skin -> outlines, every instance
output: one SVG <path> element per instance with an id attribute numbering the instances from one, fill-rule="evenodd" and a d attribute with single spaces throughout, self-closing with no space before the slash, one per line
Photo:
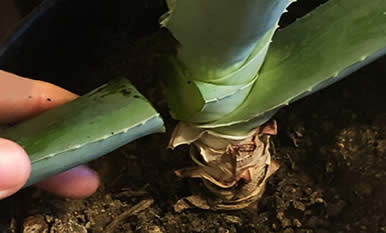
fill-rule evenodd
<path id="1" fill-rule="evenodd" d="M 0 70 L 0 125 L 14 124 L 39 114 L 40 113 L 75 99 L 77 95 L 57 86 L 46 82 L 25 78 Z M 22 147 L 16 143 L 0 137 L 0 199 L 5 198 L 15 193 L 24 185 L 28 178 L 30 173 L 30 161 L 27 154 Z M 79 166 L 56 176 L 40 182 L 37 186 L 42 189 L 58 195 L 74 199 L 79 199 L 87 197 L 93 194 L 97 189 L 100 183 L 98 175 L 92 170 L 84 166 Z"/>

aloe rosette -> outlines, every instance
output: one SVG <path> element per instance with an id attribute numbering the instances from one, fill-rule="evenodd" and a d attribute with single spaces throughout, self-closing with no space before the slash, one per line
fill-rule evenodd
<path id="1" fill-rule="evenodd" d="M 323 88 L 337 81 L 384 54 L 386 50 L 386 0 L 376 0 L 366 2 L 355 0 L 330 0 L 306 16 L 283 29 L 277 30 L 280 17 L 292 0 L 168 0 L 170 11 L 163 17 L 161 22 L 173 35 L 179 43 L 176 55 L 169 58 L 171 68 L 168 74 L 168 98 L 172 116 L 181 121 L 174 131 L 170 144 L 171 148 L 184 144 L 191 144 L 190 155 L 197 166 L 180 170 L 176 173 L 181 176 L 203 178 L 204 185 L 217 197 L 213 198 L 196 195 L 184 199 L 192 204 L 201 208 L 232 209 L 243 208 L 258 199 L 264 190 L 265 180 L 278 168 L 271 160 L 269 152 L 269 136 L 276 134 L 276 123 L 270 120 L 276 111 L 294 101 Z"/>

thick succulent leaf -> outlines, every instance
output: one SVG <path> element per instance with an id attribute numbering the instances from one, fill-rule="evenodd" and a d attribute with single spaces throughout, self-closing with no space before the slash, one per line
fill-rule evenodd
<path id="1" fill-rule="evenodd" d="M 264 36 L 264 34 L 276 25 L 279 18 L 289 3 L 289 0 L 243 0 L 239 1 L 229 0 L 213 0 L 209 1 L 205 0 L 177 0 L 175 1 L 169 1 L 171 12 L 167 20 L 166 26 L 178 40 L 182 46 L 178 53 L 179 59 L 187 66 L 195 80 L 207 81 L 210 80 L 215 80 L 239 68 L 246 60 L 250 55 L 256 46 L 256 42 Z"/>
<path id="2" fill-rule="evenodd" d="M 29 155 L 32 167 L 31 175 L 26 185 L 30 185 L 48 177 L 94 159 L 107 153 L 140 137 L 153 133 L 164 131 L 163 121 L 147 100 L 125 79 L 117 79 L 71 102 L 57 108 L 48 111 L 34 118 L 7 129 L 1 132 L 1 137 L 10 139 L 20 144 Z"/>
<path id="3" fill-rule="evenodd" d="M 277 23 L 281 15 L 292 1 L 286 0 L 244 0 L 240 1 L 228 0 L 215 0 L 211 1 L 201 0 L 192 1 L 188 0 L 170 0 L 168 3 L 170 10 L 162 20 L 162 24 L 169 29 L 181 45 L 178 49 L 176 57 L 171 59 L 175 70 L 169 73 L 169 80 L 168 97 L 172 114 L 177 119 L 194 123 L 203 123 L 218 120 L 235 110 L 244 100 L 249 93 L 253 84 L 258 78 L 257 73 L 263 63 L 274 33 L 277 27 Z"/>
<path id="4" fill-rule="evenodd" d="M 309 15 L 280 31 L 276 34 L 259 77 L 246 101 L 232 113 L 217 121 L 201 125 L 200 127 L 207 128 L 224 127 L 219 130 L 228 133 L 232 131 L 238 135 L 238 126 L 242 128 L 255 127 L 263 123 L 270 118 L 275 110 L 324 87 L 344 77 L 386 53 L 386 1 L 382 0 L 363 1 L 357 0 L 330 0 Z M 246 122 L 248 126 L 243 125 L 233 125 Z M 235 126 L 226 128 L 231 125 Z"/>
<path id="5" fill-rule="evenodd" d="M 248 95 L 254 83 L 255 79 L 246 84 L 240 85 L 219 85 L 198 81 L 194 81 L 180 82 L 184 79 L 180 79 L 174 83 L 177 89 L 170 89 L 173 94 L 169 94 L 169 106 L 173 109 L 177 109 L 176 113 L 174 117 L 180 120 L 197 123 L 210 121 L 215 119 L 219 119 L 233 111 Z M 177 110 L 183 108 L 185 109 L 182 112 Z M 180 98 L 176 97 L 180 95 Z"/>

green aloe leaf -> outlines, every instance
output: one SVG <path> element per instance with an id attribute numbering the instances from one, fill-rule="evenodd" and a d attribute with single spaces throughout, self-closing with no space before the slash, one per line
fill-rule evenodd
<path id="1" fill-rule="evenodd" d="M 231 0 L 167 0 L 170 10 L 161 23 L 168 28 L 181 45 L 178 49 L 176 57 L 171 61 L 175 70 L 168 73 L 169 81 L 168 96 L 172 115 L 177 119 L 193 123 L 203 123 L 218 120 L 235 110 L 244 100 L 249 93 L 253 84 L 258 78 L 257 74 L 264 60 L 281 15 L 293 0 L 243 0 L 239 1 Z"/>
<path id="2" fill-rule="evenodd" d="M 29 155 L 32 167 L 31 175 L 26 187 L 43 179 L 87 162 L 112 151 L 136 139 L 149 134 L 164 131 L 163 121 L 160 116 L 151 105 L 132 85 L 128 80 L 122 78 L 110 82 L 71 102 L 57 108 L 48 111 L 32 119 L 16 125 L 1 132 L 0 136 L 14 141 L 20 144 Z"/>
<path id="3" fill-rule="evenodd" d="M 277 109 L 333 83 L 383 55 L 386 53 L 386 0 L 363 1 L 359 0 L 330 0 L 310 14 L 276 33 L 257 81 L 248 97 L 237 109 L 220 120 L 200 125 L 204 128 L 210 128 L 223 127 L 215 129 L 225 133 L 241 134 L 263 123 L 270 118 Z"/>

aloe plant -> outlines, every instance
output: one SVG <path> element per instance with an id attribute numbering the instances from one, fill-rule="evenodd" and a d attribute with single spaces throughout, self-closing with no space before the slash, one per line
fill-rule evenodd
<path id="1" fill-rule="evenodd" d="M 71 102 L 41 114 L 36 117 L 6 129 L 0 133 L 0 136 L 15 141 L 25 149 L 31 159 L 31 175 L 25 186 L 33 184 L 45 178 L 59 173 L 108 153 L 119 147 L 145 135 L 164 131 L 163 121 L 160 116 L 150 104 L 134 87 L 127 79 L 121 78 L 112 81 Z"/>
<path id="2" fill-rule="evenodd" d="M 278 109 L 334 83 L 386 53 L 386 0 L 374 0 L 365 2 L 358 0 L 330 0 L 306 16 L 283 29 L 277 30 L 280 17 L 292 0 L 168 0 L 169 12 L 163 16 L 161 24 L 168 29 L 179 43 L 176 54 L 169 57 L 168 82 L 168 98 L 172 116 L 181 121 L 175 129 L 170 142 L 171 149 L 183 144 L 191 144 L 190 155 L 196 166 L 175 171 L 179 176 L 202 178 L 203 182 L 214 196 L 198 194 L 184 199 L 189 203 L 202 208 L 227 209 L 237 209 L 246 207 L 261 197 L 267 179 L 278 167 L 272 160 L 269 152 L 270 136 L 276 134 L 276 124 L 271 118 Z"/>
<path id="3" fill-rule="evenodd" d="M 167 58 L 168 100 L 172 116 L 180 121 L 173 132 L 169 147 L 174 148 L 183 144 L 191 144 L 190 155 L 196 166 L 175 171 L 178 176 L 201 178 L 211 195 L 199 192 L 180 201 L 175 209 L 182 209 L 188 204 L 207 209 L 240 209 L 248 206 L 262 196 L 267 179 L 278 169 L 278 165 L 270 158 L 270 139 L 277 131 L 276 123 L 272 118 L 278 109 L 334 83 L 386 53 L 386 0 L 374 0 L 366 2 L 358 0 L 331 0 L 306 16 L 283 29 L 278 29 L 279 19 L 292 0 L 167 0 L 170 11 L 162 17 L 161 24 L 169 29 L 179 43 L 176 54 Z M 63 106 L 46 112 L 32 119 L 1 131 L 0 136 L 13 140 L 23 146 L 30 156 L 32 164 L 32 173 L 26 187 L 42 179 L 103 155 L 135 139 L 148 134 L 164 131 L 162 119 L 145 98 L 126 79 L 117 79 Z"/>

